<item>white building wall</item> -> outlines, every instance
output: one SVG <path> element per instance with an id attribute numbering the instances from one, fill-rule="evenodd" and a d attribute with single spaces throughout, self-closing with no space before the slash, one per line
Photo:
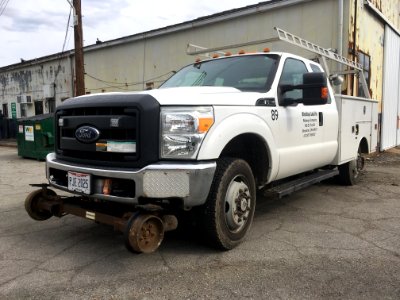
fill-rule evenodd
<path id="1" fill-rule="evenodd" d="M 3 108 L 3 104 L 7 103 L 8 109 L 8 117 L 12 117 L 11 107 L 16 104 L 16 118 L 27 117 L 35 115 L 35 102 L 37 106 L 42 105 L 43 113 L 51 112 L 52 102 L 60 103 L 64 99 L 71 97 L 73 84 L 72 80 L 71 65 L 71 59 L 67 57 L 59 60 L 44 61 L 36 63 L 32 62 L 2 69 L 0 73 L 0 97 L 1 109 Z"/>

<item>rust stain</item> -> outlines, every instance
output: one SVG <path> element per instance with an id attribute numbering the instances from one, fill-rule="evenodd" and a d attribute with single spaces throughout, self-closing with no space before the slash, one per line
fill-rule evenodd
<path id="1" fill-rule="evenodd" d="M 383 12 L 382 9 L 382 0 L 370 0 L 373 5 L 381 12 Z"/>
<path id="2" fill-rule="evenodd" d="M 11 73 L 11 80 L 18 83 L 19 88 L 21 92 L 21 93 L 25 93 L 29 91 L 30 89 L 30 84 L 32 81 L 32 72 L 29 70 L 25 71 L 20 71 Z"/>
<path id="3" fill-rule="evenodd" d="M 2 75 L 4 74 L 0 75 L 1 92 L 3 97 L 5 96 L 5 94 L 6 88 L 9 82 L 8 75 L 9 74 Z"/>

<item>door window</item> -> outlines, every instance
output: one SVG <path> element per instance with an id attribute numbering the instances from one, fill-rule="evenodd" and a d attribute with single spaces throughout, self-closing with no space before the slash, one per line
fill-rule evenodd
<path id="1" fill-rule="evenodd" d="M 305 65 L 302 61 L 292 58 L 288 58 L 285 62 L 280 80 L 279 85 L 298 85 L 303 84 L 303 74 L 308 73 L 307 69 Z M 303 90 L 297 89 L 283 93 L 280 98 L 280 105 L 283 99 L 299 99 L 303 98 Z"/>

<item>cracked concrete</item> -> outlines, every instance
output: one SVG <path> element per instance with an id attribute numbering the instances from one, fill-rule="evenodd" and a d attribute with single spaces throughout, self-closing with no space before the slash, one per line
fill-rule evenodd
<path id="1" fill-rule="evenodd" d="M 136 255 L 126 251 L 121 234 L 114 232 L 112 228 L 72 216 L 40 222 L 30 220 L 24 209 L 24 199 L 32 189 L 28 184 L 45 182 L 44 163 L 18 158 L 14 148 L 0 148 L 0 299 L 232 299 L 381 299 L 400 299 L 400 154 L 398 150 L 373 157 L 367 161 L 367 170 L 361 178 L 359 185 L 352 187 L 342 187 L 333 182 L 325 182 L 306 189 L 280 200 L 272 200 L 258 197 L 254 223 L 246 241 L 234 250 L 226 252 L 218 252 L 205 246 L 196 231 L 182 231 L 167 233 L 163 243 L 157 252 L 149 255 Z"/>

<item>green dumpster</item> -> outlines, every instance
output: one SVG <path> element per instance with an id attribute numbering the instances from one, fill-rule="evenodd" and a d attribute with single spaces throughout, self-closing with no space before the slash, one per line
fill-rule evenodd
<path id="1" fill-rule="evenodd" d="M 17 141 L 18 145 L 18 155 L 22 157 L 34 158 L 40 160 L 44 160 L 47 154 L 54 151 L 54 118 L 53 114 L 44 114 L 32 117 L 20 119 L 19 118 L 18 125 Z"/>

